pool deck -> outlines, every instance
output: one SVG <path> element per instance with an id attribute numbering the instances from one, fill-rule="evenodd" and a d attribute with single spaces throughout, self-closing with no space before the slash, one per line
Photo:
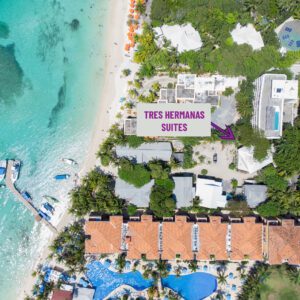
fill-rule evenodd
<path id="1" fill-rule="evenodd" d="M 40 222 L 47 226 L 52 232 L 56 234 L 57 233 L 57 229 L 49 222 L 40 216 L 36 207 L 30 202 L 25 199 L 24 198 L 18 190 L 15 185 L 12 181 L 11 179 L 12 171 L 13 160 L 8 160 L 6 175 L 5 181 L 7 187 L 15 196 L 33 215 L 36 221 Z"/>

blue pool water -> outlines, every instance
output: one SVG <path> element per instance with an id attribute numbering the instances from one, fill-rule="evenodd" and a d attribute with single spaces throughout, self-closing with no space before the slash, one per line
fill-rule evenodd
<path id="1" fill-rule="evenodd" d="M 279 112 L 275 112 L 274 125 L 274 130 L 279 130 Z"/>
<path id="2" fill-rule="evenodd" d="M 141 291 L 149 287 L 153 284 L 152 280 L 144 279 L 142 275 L 138 272 L 131 272 L 122 274 L 110 271 L 98 261 L 94 261 L 87 265 L 87 272 L 86 274 L 89 280 L 96 289 L 94 300 L 101 300 L 114 290 L 123 284 L 131 286 L 137 290 Z M 217 288 L 217 280 L 213 275 L 200 272 L 178 277 L 174 275 L 170 275 L 162 280 L 163 286 L 170 288 L 181 295 L 185 300 L 200 300 L 212 294 Z"/>
<path id="3" fill-rule="evenodd" d="M 93 285 L 96 289 L 94 300 L 101 300 L 114 290 L 120 286 L 125 284 L 131 286 L 137 290 L 141 291 L 152 286 L 153 281 L 151 280 L 144 279 L 142 275 L 138 272 L 123 273 L 119 273 L 113 272 L 109 270 L 103 265 L 99 261 L 94 261 L 87 266 L 87 272 L 86 274 L 89 280 Z"/>
<path id="4" fill-rule="evenodd" d="M 294 20 L 292 21 L 286 22 L 280 31 L 278 37 L 279 35 L 280 42 L 282 46 L 289 50 L 294 51 L 299 51 L 300 49 L 300 21 L 298 20 Z"/>

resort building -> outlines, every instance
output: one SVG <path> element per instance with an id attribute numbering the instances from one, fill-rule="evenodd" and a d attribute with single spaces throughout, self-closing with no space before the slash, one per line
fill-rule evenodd
<path id="1" fill-rule="evenodd" d="M 226 195 L 223 191 L 223 187 L 221 179 L 220 181 L 213 179 L 199 177 L 197 178 L 196 187 L 196 196 L 198 196 L 199 197 L 201 202 L 201 206 L 209 208 L 216 208 L 221 207 L 221 208 L 225 207 L 227 203 L 226 196 Z"/>
<path id="2" fill-rule="evenodd" d="M 209 219 L 203 222 L 197 222 L 199 229 L 199 242 L 200 240 L 199 250 L 196 256 L 197 260 L 227 260 L 228 257 L 227 252 L 226 239 L 228 227 L 228 224 L 222 222 L 222 218 L 219 216 L 210 216 Z"/>
<path id="3" fill-rule="evenodd" d="M 239 222 L 231 222 L 231 247 L 230 256 L 231 260 L 235 261 L 250 260 L 256 260 L 260 261 L 263 260 L 262 237 L 263 227 L 263 223 L 257 223 L 255 217 L 245 217 Z"/>
<path id="4" fill-rule="evenodd" d="M 116 155 L 119 157 L 125 157 L 137 163 L 147 163 L 152 160 L 158 159 L 164 161 L 170 161 L 172 154 L 172 150 L 171 143 L 167 142 L 156 142 L 154 143 L 144 143 L 140 145 L 140 146 L 136 148 L 132 148 L 127 145 L 123 146 L 117 145 L 116 148 Z"/>
<path id="5" fill-rule="evenodd" d="M 51 300 L 72 300 L 73 298 L 72 293 L 71 291 L 67 291 L 58 289 L 54 289 L 52 295 Z"/>
<path id="6" fill-rule="evenodd" d="M 127 135 L 136 135 L 137 129 L 137 119 L 135 118 L 128 118 L 124 120 L 124 134 Z"/>
<path id="7" fill-rule="evenodd" d="M 267 186 L 263 185 L 253 184 L 245 184 L 243 187 L 243 191 L 247 201 L 249 207 L 253 208 L 257 207 L 260 203 L 264 202 L 267 198 Z"/>
<path id="8" fill-rule="evenodd" d="M 94 298 L 95 290 L 90 288 L 78 287 L 74 290 L 73 296 L 73 300 L 93 300 Z"/>
<path id="9" fill-rule="evenodd" d="M 85 249 L 86 253 L 91 254 L 106 254 L 121 253 L 121 232 L 123 220 L 123 216 L 112 216 L 107 220 L 102 220 L 90 221 L 86 223 L 85 228 L 86 239 L 85 244 Z"/>
<path id="10" fill-rule="evenodd" d="M 252 126 L 264 132 L 267 139 L 279 139 L 282 135 L 282 131 L 283 123 L 292 123 L 297 115 L 298 97 L 298 80 L 287 80 L 287 76 L 284 74 L 265 74 L 254 81 L 255 91 L 253 106 L 254 112 L 252 120 Z"/>
<path id="11" fill-rule="evenodd" d="M 254 173 L 268 165 L 272 163 L 273 163 L 273 157 L 272 150 L 268 151 L 267 157 L 261 161 L 256 160 L 254 157 L 254 147 L 242 147 L 238 149 L 238 159 L 237 168 L 238 170 L 246 172 L 250 174 Z"/>
<path id="12" fill-rule="evenodd" d="M 271 265 L 286 262 L 300 266 L 300 231 L 299 220 L 286 220 L 260 221 L 255 217 L 233 218 L 223 220 L 221 216 L 197 217 L 193 221 L 186 216 L 177 216 L 161 221 L 154 220 L 151 215 L 143 215 L 132 220 L 125 220 L 119 216 L 110 217 L 110 220 L 88 221 L 85 226 L 85 231 L 87 238 L 85 244 L 87 254 L 99 255 L 113 253 L 126 253 L 128 259 L 138 259 L 145 258 L 149 260 L 155 260 L 159 259 L 172 260 L 180 259 L 185 260 L 222 260 L 241 261 L 245 260 L 260 261 L 267 260 Z"/>
<path id="13" fill-rule="evenodd" d="M 132 204 L 136 205 L 138 207 L 145 208 L 149 206 L 149 200 L 152 187 L 154 184 L 154 180 L 152 180 L 148 183 L 143 186 L 138 188 L 133 185 L 126 182 L 118 177 L 116 178 L 115 189 L 115 194 L 121 198 Z"/>
<path id="14" fill-rule="evenodd" d="M 188 207 L 192 205 L 193 198 L 195 197 L 195 187 L 193 187 L 193 175 L 191 174 L 184 174 L 182 175 L 178 174 L 176 175 L 172 175 L 172 179 L 174 180 L 175 186 L 175 187 L 173 191 L 174 198 L 176 202 L 176 207 L 179 208 L 184 207 Z"/>
<path id="15" fill-rule="evenodd" d="M 239 81 L 239 77 L 231 77 L 219 75 L 203 76 L 199 76 L 199 77 L 194 74 L 178 74 L 177 83 L 175 89 L 165 88 L 160 89 L 160 97 L 158 101 L 160 103 L 209 103 L 214 106 L 218 106 L 219 104 L 220 97 L 227 88 L 231 88 L 235 91 L 238 87 Z"/>
<path id="16" fill-rule="evenodd" d="M 140 221 L 136 221 L 128 222 L 128 230 L 126 236 L 126 242 L 128 246 L 127 257 L 130 259 L 138 259 L 143 258 L 150 260 L 156 260 L 159 256 L 159 222 L 153 221 L 153 217 L 150 215 L 142 215 Z"/>
<path id="17" fill-rule="evenodd" d="M 187 222 L 187 216 L 175 216 L 175 221 L 167 222 L 162 223 L 162 237 L 163 237 L 162 241 L 161 258 L 165 260 L 173 260 L 177 259 L 188 260 L 194 260 L 194 255 L 192 245 L 192 232 L 193 222 Z"/>
<path id="18" fill-rule="evenodd" d="M 300 265 L 300 228 L 299 223 L 297 223 L 292 219 L 288 219 L 284 220 L 277 221 L 277 223 L 272 226 L 269 222 L 267 225 L 268 241 L 267 248 L 268 246 L 268 260 L 270 264 L 277 264 L 288 263 L 294 265 Z"/>
<path id="19" fill-rule="evenodd" d="M 155 27 L 154 30 L 156 34 L 156 42 L 159 47 L 161 47 L 165 44 L 165 40 L 170 40 L 172 47 L 176 48 L 179 53 L 186 51 L 193 50 L 198 50 L 202 47 L 202 43 L 199 32 L 195 30 L 191 24 L 189 23 L 182 25 L 164 25 L 160 27 Z"/>

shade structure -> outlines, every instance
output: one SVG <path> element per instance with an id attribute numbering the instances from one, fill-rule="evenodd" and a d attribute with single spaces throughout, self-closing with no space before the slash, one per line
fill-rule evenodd
<path id="1" fill-rule="evenodd" d="M 129 51 L 130 49 L 130 44 L 125 44 L 125 48 L 124 46 L 125 51 Z"/>

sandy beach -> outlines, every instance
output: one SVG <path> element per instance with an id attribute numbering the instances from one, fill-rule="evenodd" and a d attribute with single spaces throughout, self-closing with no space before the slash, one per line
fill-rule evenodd
<path id="1" fill-rule="evenodd" d="M 94 168 L 97 163 L 97 159 L 96 154 L 101 143 L 107 135 L 107 131 L 114 122 L 115 116 L 120 106 L 119 101 L 120 97 L 125 96 L 127 86 L 126 86 L 128 78 L 121 78 L 121 72 L 130 62 L 130 58 L 125 55 L 124 47 L 127 28 L 126 24 L 127 20 L 128 4 L 128 0 L 109 0 L 109 9 L 106 26 L 105 47 L 105 56 L 104 73 L 100 83 L 101 94 L 99 96 L 98 107 L 94 107 L 97 111 L 96 118 L 88 152 L 83 165 L 79 172 L 79 178 L 84 177 L 87 172 Z M 22 285 L 22 292 L 17 299 L 24 299 L 25 295 L 30 295 L 33 285 L 37 279 L 30 276 L 25 279 Z M 59 231 L 72 221 L 72 217 L 66 208 L 56 227 Z M 49 240 L 35 264 L 35 268 L 46 260 L 49 254 L 49 247 L 54 236 Z"/>

